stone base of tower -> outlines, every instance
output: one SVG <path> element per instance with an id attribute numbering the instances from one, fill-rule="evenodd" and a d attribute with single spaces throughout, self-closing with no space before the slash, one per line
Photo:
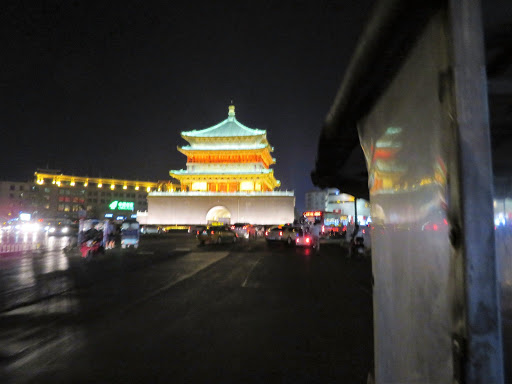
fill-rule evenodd
<path id="1" fill-rule="evenodd" d="M 177 192 L 156 192 L 148 194 L 148 213 L 138 213 L 138 220 L 141 224 L 162 225 L 177 225 L 208 224 L 212 222 L 223 222 L 227 224 L 239 223 L 247 223 L 265 225 L 291 223 L 294 219 L 295 197 L 293 192 L 282 192 L 255 193 L 225 193 Z"/>

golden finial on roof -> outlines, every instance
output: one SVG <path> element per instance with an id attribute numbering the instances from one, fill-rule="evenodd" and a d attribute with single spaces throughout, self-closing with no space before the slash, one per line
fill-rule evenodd
<path id="1" fill-rule="evenodd" d="M 235 116 L 235 107 L 234 105 L 230 105 L 228 109 L 228 116 Z"/>

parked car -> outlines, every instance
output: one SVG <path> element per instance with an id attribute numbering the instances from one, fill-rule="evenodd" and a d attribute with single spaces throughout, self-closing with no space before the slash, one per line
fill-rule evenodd
<path id="1" fill-rule="evenodd" d="M 236 223 L 231 226 L 231 230 L 232 230 L 237 234 L 239 238 L 243 238 L 248 239 L 257 237 L 256 236 L 256 228 L 252 225 L 248 223 Z"/>
<path id="2" fill-rule="evenodd" d="M 208 243 L 218 243 L 216 244 L 225 243 L 232 243 L 236 242 L 238 237 L 236 233 L 228 227 L 224 226 L 208 226 L 202 231 L 197 235 L 197 240 L 198 239 L 201 245 Z"/>
<path id="3" fill-rule="evenodd" d="M 265 233 L 265 237 L 268 243 L 275 242 L 285 242 L 289 245 L 295 244 L 296 235 L 301 228 L 296 226 L 290 225 L 281 225 L 279 226 L 271 227 Z"/>

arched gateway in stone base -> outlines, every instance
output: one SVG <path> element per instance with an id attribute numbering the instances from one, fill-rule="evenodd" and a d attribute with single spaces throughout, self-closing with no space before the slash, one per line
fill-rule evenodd
<path id="1" fill-rule="evenodd" d="M 224 206 L 216 206 L 212 208 L 211 208 L 206 215 L 206 220 L 207 224 L 210 224 L 214 222 L 221 222 L 225 224 L 230 224 L 231 216 L 231 214 L 229 210 Z"/>

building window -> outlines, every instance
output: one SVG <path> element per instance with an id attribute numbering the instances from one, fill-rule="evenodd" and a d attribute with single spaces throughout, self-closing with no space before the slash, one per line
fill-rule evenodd
<path id="1" fill-rule="evenodd" d="M 20 185 L 19 188 L 20 191 L 23 191 L 24 190 L 24 186 L 22 185 Z"/>
<path id="2" fill-rule="evenodd" d="M 11 185 L 10 188 L 10 190 L 14 191 L 15 189 L 15 185 Z"/>

